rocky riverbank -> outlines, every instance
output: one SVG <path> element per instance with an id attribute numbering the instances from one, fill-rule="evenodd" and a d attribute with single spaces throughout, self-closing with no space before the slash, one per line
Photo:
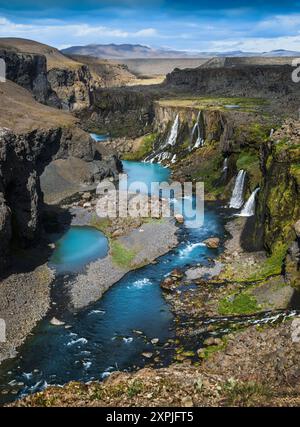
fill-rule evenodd
<path id="1" fill-rule="evenodd" d="M 178 229 L 173 218 L 164 218 L 151 219 L 147 218 L 118 218 L 114 220 L 97 217 L 95 210 L 97 199 L 90 193 L 83 193 L 81 200 L 70 205 L 64 205 L 64 208 L 70 207 L 71 225 L 82 226 L 88 225 L 93 226 L 105 233 L 109 239 L 110 249 L 109 254 L 104 259 L 100 259 L 89 264 L 83 273 L 68 280 L 67 288 L 70 295 L 70 301 L 73 308 L 80 309 L 101 298 L 104 292 L 121 279 L 128 272 L 153 262 L 176 246 L 178 242 L 176 234 Z"/>
<path id="2" fill-rule="evenodd" d="M 15 357 L 17 353 L 17 349 L 25 340 L 39 320 L 43 318 L 49 309 L 51 300 L 50 295 L 51 289 L 51 285 L 54 279 L 53 273 L 45 264 L 35 268 L 30 272 L 12 274 L 1 282 L 0 303 L 0 318 L 5 320 L 6 324 L 6 342 L 0 344 L 0 362 L 9 358 Z"/>
<path id="3" fill-rule="evenodd" d="M 300 350 L 299 332 L 300 318 L 292 311 L 281 312 L 273 303 L 275 294 L 285 309 L 291 308 L 288 299 L 292 297 L 289 292 L 282 294 L 281 289 L 291 289 L 288 284 L 278 283 L 279 277 L 273 275 L 267 283 L 276 283 L 275 289 L 267 286 L 263 293 L 258 292 L 257 296 L 265 301 L 274 298 L 267 308 L 250 299 L 234 301 L 237 292 L 239 296 L 252 285 L 239 276 L 241 281 L 221 277 L 240 260 L 248 267 L 243 272 L 251 275 L 251 269 L 260 270 L 266 259 L 264 253 L 250 254 L 244 252 L 239 243 L 244 220 L 239 218 L 226 226 L 232 237 L 225 243 L 225 251 L 210 269 L 198 270 L 199 277 L 188 279 L 191 270 L 172 272 L 170 277 L 173 281 L 173 288 L 162 287 L 175 315 L 176 337 L 173 341 L 174 353 L 174 363 L 163 369 L 146 368 L 133 373 L 113 373 L 104 383 L 94 382 L 90 384 L 70 383 L 62 388 L 50 387 L 42 392 L 15 403 L 16 406 L 179 406 L 187 407 L 198 406 L 298 406 L 300 402 L 299 376 Z M 255 282 L 264 287 L 266 281 Z M 219 304 L 230 296 L 227 304 Z"/>

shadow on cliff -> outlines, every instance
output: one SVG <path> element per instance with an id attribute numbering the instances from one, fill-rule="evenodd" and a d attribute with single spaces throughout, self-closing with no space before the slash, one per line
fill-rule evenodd
<path id="1" fill-rule="evenodd" d="M 40 238 L 35 241 L 33 245 L 29 247 L 23 246 L 20 247 L 20 243 L 17 241 L 12 241 L 12 253 L 9 264 L 5 270 L 0 275 L 0 280 L 4 279 L 12 274 L 28 273 L 47 263 L 55 248 L 52 244 L 54 235 L 56 241 L 70 228 L 72 217 L 69 211 L 58 206 L 52 206 L 44 204 L 41 214 L 42 220 L 42 230 Z"/>

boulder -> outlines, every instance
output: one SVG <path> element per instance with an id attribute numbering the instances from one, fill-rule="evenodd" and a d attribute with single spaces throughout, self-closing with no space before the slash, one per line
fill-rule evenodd
<path id="1" fill-rule="evenodd" d="M 65 325 L 65 322 L 61 321 L 54 317 L 50 320 L 50 324 L 54 326 L 61 326 Z"/>
<path id="2" fill-rule="evenodd" d="M 169 292 L 171 292 L 175 287 L 175 281 L 171 277 L 167 277 L 162 281 L 160 285 L 163 290 Z"/>
<path id="3" fill-rule="evenodd" d="M 178 269 L 174 269 L 170 274 L 171 278 L 174 278 L 179 279 L 183 277 L 183 273 Z"/>
<path id="4" fill-rule="evenodd" d="M 220 239 L 216 237 L 213 237 L 209 238 L 203 241 L 204 244 L 209 248 L 215 249 L 219 247 L 220 243 Z"/>
<path id="5" fill-rule="evenodd" d="M 176 214 L 175 217 L 175 221 L 176 219 L 177 223 L 182 224 L 184 223 L 184 219 L 183 215 L 179 214 Z"/>

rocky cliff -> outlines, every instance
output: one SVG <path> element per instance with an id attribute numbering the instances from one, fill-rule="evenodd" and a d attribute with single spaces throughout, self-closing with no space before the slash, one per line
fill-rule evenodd
<path id="1" fill-rule="evenodd" d="M 94 131 L 98 133 L 110 133 L 111 136 L 118 137 L 137 137 L 143 135 L 152 130 L 152 123 L 154 118 L 153 101 L 153 94 L 128 88 L 113 88 L 109 90 L 105 89 L 97 90 L 92 93 L 91 107 L 83 110 L 78 113 L 81 122 L 86 129 Z"/>
<path id="2" fill-rule="evenodd" d="M 268 98 L 276 104 L 276 100 L 280 100 L 280 104 L 278 108 L 282 107 L 283 98 L 285 98 L 285 103 L 291 111 L 296 109 L 300 91 L 299 85 L 292 81 L 292 73 L 294 69 L 291 65 L 246 65 L 230 67 L 205 67 L 205 65 L 195 69 L 175 70 L 166 77 L 166 87 L 204 96 L 211 95 L 245 97 L 263 97 Z"/>
<path id="3" fill-rule="evenodd" d="M 6 49 L 0 48 L 0 58 L 4 59 L 6 66 L 6 78 L 14 82 L 32 92 L 36 100 L 45 104 L 52 105 L 56 107 L 60 107 L 60 102 L 50 85 L 47 78 L 47 73 L 46 58 L 42 55 L 16 52 L 10 49 Z"/>
<path id="4" fill-rule="evenodd" d="M 81 162 L 81 166 L 85 171 L 86 180 L 93 182 L 107 176 L 114 176 L 121 167 L 117 158 L 102 160 L 100 155 L 96 151 L 94 142 L 89 135 L 76 126 L 76 120 L 68 113 L 40 104 L 34 100 L 28 91 L 11 82 L 7 81 L 0 86 L 1 101 L 0 112 L 0 232 L 1 239 L 0 256 L 0 274 L 9 262 L 9 255 L 13 247 L 25 247 L 37 241 L 41 230 L 41 208 L 43 201 L 43 196 L 40 185 L 40 176 L 47 165 L 53 161 L 75 159 Z M 77 175 L 73 164 L 73 174 Z M 65 164 L 65 168 L 71 166 Z"/>

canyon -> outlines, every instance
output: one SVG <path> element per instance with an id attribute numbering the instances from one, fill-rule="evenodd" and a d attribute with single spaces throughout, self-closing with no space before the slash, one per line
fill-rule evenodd
<path id="1" fill-rule="evenodd" d="M 144 279 L 161 280 L 162 294 L 174 317 L 173 335 L 160 346 L 159 339 L 149 348 L 135 373 L 112 373 L 105 382 L 91 384 L 71 383 L 62 388 L 50 387 L 15 404 L 22 406 L 73 405 L 150 404 L 147 395 L 158 389 L 153 401 L 157 405 L 194 405 L 251 404 L 256 399 L 261 404 L 281 404 L 284 398 L 292 404 L 299 401 L 298 371 L 293 368 L 292 360 L 299 362 L 300 344 L 291 340 L 291 322 L 298 320 L 300 280 L 300 171 L 300 123 L 298 116 L 299 87 L 291 79 L 292 67 L 283 61 L 232 58 L 211 60 L 194 69 L 173 70 L 160 85 L 124 87 L 136 78 L 125 68 L 85 57 L 64 55 L 55 49 L 29 41 L 2 39 L 0 50 L 8 65 L 8 81 L 0 86 L 1 103 L 0 110 L 0 266 L 4 277 L 9 277 L 17 263 L 16 249 L 33 249 L 46 244 L 45 229 L 59 218 L 56 209 L 63 210 L 65 214 L 77 209 L 86 216 L 81 194 L 93 191 L 97 183 L 107 177 L 116 180 L 123 167 L 132 168 L 133 179 L 154 167 L 156 173 L 170 170 L 172 181 L 204 181 L 208 226 L 186 240 L 184 224 L 177 224 L 179 236 L 184 235 L 177 245 L 184 260 L 173 265 L 174 259 L 181 259 L 177 252 L 167 253 L 176 243 L 167 240 L 174 235 L 174 225 L 163 235 L 168 226 L 162 223 L 105 224 L 98 222 L 93 225 L 108 235 L 115 253 L 137 233 L 155 233 L 155 226 L 169 247 L 154 253 L 149 262 L 131 263 L 138 255 L 128 246 L 125 252 L 130 262 L 122 269 L 126 272 L 137 269 L 112 289 L 112 295 L 129 288 L 131 282 L 145 285 Z M 267 370 L 272 380 L 272 396 L 267 395 L 264 374 Z M 106 141 L 95 142 L 88 133 L 108 135 Z M 17 344 L 21 344 L 36 322 L 32 321 Z M 49 307 L 49 302 L 41 308 L 37 321 L 44 317 Z M 164 262 L 149 263 L 166 253 Z M 256 358 L 261 358 L 261 369 L 255 369 Z M 276 364 L 270 353 L 276 354 L 280 363 Z M 250 397 L 238 398 L 250 389 Z M 86 196 L 91 207 L 94 200 L 92 196 Z M 167 354 L 166 362 L 160 360 L 165 350 Z M 167 330 L 169 319 L 162 318 Z M 196 249 L 194 260 L 188 254 Z"/>

